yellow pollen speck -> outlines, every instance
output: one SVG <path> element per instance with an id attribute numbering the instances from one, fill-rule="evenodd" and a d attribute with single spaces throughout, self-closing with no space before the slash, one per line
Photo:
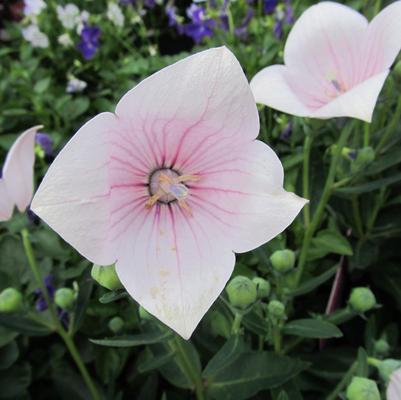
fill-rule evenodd
<path id="1" fill-rule="evenodd" d="M 150 289 L 150 294 L 153 299 L 154 299 L 158 296 L 160 289 L 156 287 L 154 287 Z"/>

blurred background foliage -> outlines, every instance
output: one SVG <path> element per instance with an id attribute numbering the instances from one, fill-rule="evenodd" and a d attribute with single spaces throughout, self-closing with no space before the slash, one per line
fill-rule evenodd
<path id="1" fill-rule="evenodd" d="M 208 399 L 340 399 L 353 375 L 374 377 L 384 393 L 386 382 L 369 363 L 369 359 L 401 358 L 399 337 L 401 305 L 400 237 L 401 233 L 401 145 L 400 106 L 401 66 L 397 63 L 382 92 L 371 125 L 351 121 L 354 130 L 336 173 L 337 186 L 308 255 L 307 271 L 299 288 L 293 289 L 293 263 L 272 257 L 277 250 L 292 249 L 296 258 L 305 232 L 302 216 L 283 234 L 255 251 L 238 256 L 234 275 L 252 279 L 259 291 L 258 298 L 241 308 L 224 292 L 204 318 L 190 342 L 183 341 L 145 312 L 121 289 L 108 290 L 90 277 L 90 262 L 84 260 L 51 230 L 32 215 L 16 215 L 11 221 L 0 225 L 0 291 L 11 286 L 23 294 L 23 312 L 0 315 L 0 399 L 89 399 L 90 395 L 63 343 L 43 321 L 49 321 L 49 312 L 29 268 L 19 233 L 24 227 L 29 230 L 36 257 L 50 294 L 58 288 L 71 288 L 79 296 L 66 311 L 58 306 L 59 316 L 72 335 L 103 399 L 191 399 L 197 386 L 201 385 Z M 294 21 L 313 1 L 225 0 L 191 3 L 187 1 L 138 0 L 114 2 L 73 0 L 75 7 L 66 9 L 67 1 L 9 1 L 0 3 L 0 160 L 4 160 L 6 152 L 19 133 L 31 126 L 44 125 L 37 147 L 36 177 L 38 183 L 59 150 L 85 121 L 102 111 L 112 111 L 121 95 L 145 77 L 193 52 L 225 44 L 235 53 L 249 79 L 264 66 L 282 62 L 285 39 Z M 261 138 L 279 154 L 286 171 L 286 188 L 302 195 L 302 166 L 305 134 L 313 135 L 310 172 L 312 214 L 318 203 L 335 143 L 344 124 L 343 120 L 318 121 L 295 118 L 260 106 Z M 343 1 L 370 18 L 388 3 L 375 0 Z M 377 300 L 365 311 L 366 302 L 348 298 L 354 287 L 370 288 Z M 241 325 L 236 324 L 237 314 L 241 315 Z"/>

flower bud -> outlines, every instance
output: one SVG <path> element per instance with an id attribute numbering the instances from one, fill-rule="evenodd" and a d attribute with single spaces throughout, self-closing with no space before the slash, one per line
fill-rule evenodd
<path id="1" fill-rule="evenodd" d="M 376 382 L 372 380 L 366 378 L 360 377 L 354 377 L 351 383 L 348 387 L 346 393 L 348 400 L 379 400 L 381 399 L 379 391 Z"/>
<path id="2" fill-rule="evenodd" d="M 278 272 L 280 273 L 284 273 L 288 272 L 292 269 L 294 268 L 295 262 L 295 253 L 290 250 L 286 249 L 284 250 L 280 250 L 276 251 L 271 255 L 270 260 L 274 269 Z"/>
<path id="3" fill-rule="evenodd" d="M 266 280 L 260 277 L 256 277 L 252 279 L 253 283 L 256 284 L 257 290 L 257 297 L 258 299 L 267 298 L 269 295 L 271 290 L 271 286 L 269 282 Z"/>
<path id="4" fill-rule="evenodd" d="M 241 309 L 245 309 L 254 302 L 256 301 L 257 297 L 257 287 L 255 283 L 248 278 L 244 276 L 237 276 L 228 283 L 226 288 L 226 292 L 228 296 L 229 301 L 233 306 Z"/>
<path id="5" fill-rule="evenodd" d="M 365 147 L 357 151 L 357 153 L 356 158 L 352 164 L 351 169 L 352 172 L 356 172 L 361 170 L 373 161 L 374 161 L 375 157 L 375 153 L 373 148 L 371 147 Z"/>
<path id="6" fill-rule="evenodd" d="M 109 330 L 116 334 L 121 332 L 123 329 L 125 324 L 123 319 L 121 317 L 117 316 L 116 316 L 109 320 L 108 324 Z"/>
<path id="7" fill-rule="evenodd" d="M 276 320 L 283 320 L 285 317 L 285 307 L 283 303 L 277 300 L 274 300 L 270 301 L 267 307 L 269 317 Z"/>
<path id="8" fill-rule="evenodd" d="M 54 301 L 57 306 L 66 311 L 67 311 L 71 310 L 75 302 L 76 297 L 76 293 L 70 288 L 59 288 L 55 293 Z"/>
<path id="9" fill-rule="evenodd" d="M 401 362 L 400 360 L 392 359 L 387 359 L 382 361 L 377 365 L 377 367 L 378 371 L 381 378 L 387 383 L 389 380 L 393 372 L 400 368 L 401 368 Z"/>
<path id="10" fill-rule="evenodd" d="M 93 265 L 91 273 L 92 278 L 96 281 L 102 286 L 110 290 L 115 290 L 123 288 L 123 287 L 119 279 L 115 270 L 115 265 L 105 266 Z"/>
<path id="11" fill-rule="evenodd" d="M 349 303 L 353 310 L 360 313 L 363 313 L 368 311 L 375 307 L 376 303 L 376 299 L 374 294 L 369 288 L 363 287 L 357 287 L 352 290 L 349 300 Z"/>
<path id="12" fill-rule="evenodd" d="M 381 356 L 386 356 L 389 354 L 390 350 L 390 346 L 387 341 L 383 338 L 382 338 L 374 342 L 374 349 L 377 354 Z"/>
<path id="13" fill-rule="evenodd" d="M 0 313 L 9 313 L 21 311 L 23 307 L 23 299 L 22 295 L 19 291 L 14 288 L 9 287 L 3 290 L 0 294 Z"/>
<path id="14" fill-rule="evenodd" d="M 152 320 L 153 318 L 153 317 L 146 309 L 141 306 L 139 306 L 139 310 L 138 310 L 140 318 L 143 320 Z"/>
<path id="15" fill-rule="evenodd" d="M 231 327 L 229 322 L 225 316 L 221 313 L 217 311 L 212 311 L 210 315 L 210 322 L 211 332 L 213 336 L 221 336 L 225 338 L 229 338 L 231 331 Z"/>

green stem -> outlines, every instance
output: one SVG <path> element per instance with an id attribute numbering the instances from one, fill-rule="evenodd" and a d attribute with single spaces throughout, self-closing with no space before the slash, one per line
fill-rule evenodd
<path id="1" fill-rule="evenodd" d="M 272 331 L 273 337 L 273 341 L 274 351 L 277 353 L 281 353 L 282 349 L 282 340 L 281 331 L 279 327 L 278 326 L 274 326 Z"/>
<path id="2" fill-rule="evenodd" d="M 352 199 L 352 203 L 353 215 L 355 224 L 358 234 L 359 237 L 363 237 L 363 226 L 360 212 L 359 205 L 358 196 L 353 194 Z"/>
<path id="3" fill-rule="evenodd" d="M 241 313 L 236 312 L 234 318 L 234 320 L 232 326 L 232 334 L 237 335 L 238 335 L 240 330 L 242 318 L 243 317 Z"/>
<path id="4" fill-rule="evenodd" d="M 57 332 L 63 340 L 78 368 L 94 400 L 100 400 L 100 397 L 94 384 L 81 358 L 72 338 L 65 330 L 59 320 L 53 303 L 50 298 L 49 293 L 44 283 L 39 270 L 29 238 L 29 232 L 24 228 L 21 232 L 23 245 L 31 270 L 49 309 L 54 327 Z"/>
<path id="5" fill-rule="evenodd" d="M 177 360 L 183 372 L 194 386 L 196 396 L 197 400 L 205 400 L 204 389 L 202 379 L 200 375 L 194 366 L 187 354 L 186 349 L 182 346 L 180 337 L 175 336 L 172 340 L 169 341 L 170 348 L 176 353 Z"/>
<path id="6" fill-rule="evenodd" d="M 369 146 L 370 140 L 370 129 L 371 125 L 369 123 L 365 123 L 364 126 L 364 131 L 363 146 L 365 147 Z"/>
<path id="7" fill-rule="evenodd" d="M 305 135 L 304 146 L 303 170 L 303 196 L 306 200 L 310 198 L 309 182 L 310 157 L 312 144 L 312 137 L 310 133 L 306 131 Z M 304 217 L 304 221 L 305 227 L 308 227 L 310 223 L 310 206 L 308 202 L 303 209 Z"/>
<path id="8" fill-rule="evenodd" d="M 397 127 L 400 119 L 401 119 L 401 96 L 398 101 L 397 106 L 390 123 L 387 126 L 385 131 L 381 137 L 381 138 L 376 148 L 376 154 L 379 154 L 387 142 L 390 136 L 393 134 Z"/>
<path id="9" fill-rule="evenodd" d="M 354 362 L 349 369 L 342 379 L 335 388 L 326 399 L 327 400 L 334 400 L 338 398 L 338 396 L 349 383 L 350 382 L 352 377 L 356 371 L 357 369 L 358 363 Z"/>
<path id="10" fill-rule="evenodd" d="M 327 204 L 330 198 L 332 191 L 338 164 L 341 158 L 341 152 L 352 130 L 353 124 L 348 124 L 342 131 L 336 147 L 335 152 L 332 158 L 326 182 L 316 211 L 309 226 L 307 227 L 303 241 L 298 264 L 295 280 L 296 287 L 301 280 L 306 261 L 309 248 L 312 238 L 314 234 L 320 225 Z"/>

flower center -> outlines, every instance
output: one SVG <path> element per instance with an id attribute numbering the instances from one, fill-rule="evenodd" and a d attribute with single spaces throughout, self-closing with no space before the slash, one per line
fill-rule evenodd
<path id="1" fill-rule="evenodd" d="M 189 189 L 183 182 L 198 181 L 199 177 L 195 175 L 181 175 L 175 170 L 167 168 L 161 168 L 152 173 L 149 178 L 149 198 L 145 205 L 146 208 L 151 208 L 155 203 L 168 204 L 177 200 L 179 206 L 181 207 L 191 215 L 191 211 L 185 200 L 189 193 Z"/>

